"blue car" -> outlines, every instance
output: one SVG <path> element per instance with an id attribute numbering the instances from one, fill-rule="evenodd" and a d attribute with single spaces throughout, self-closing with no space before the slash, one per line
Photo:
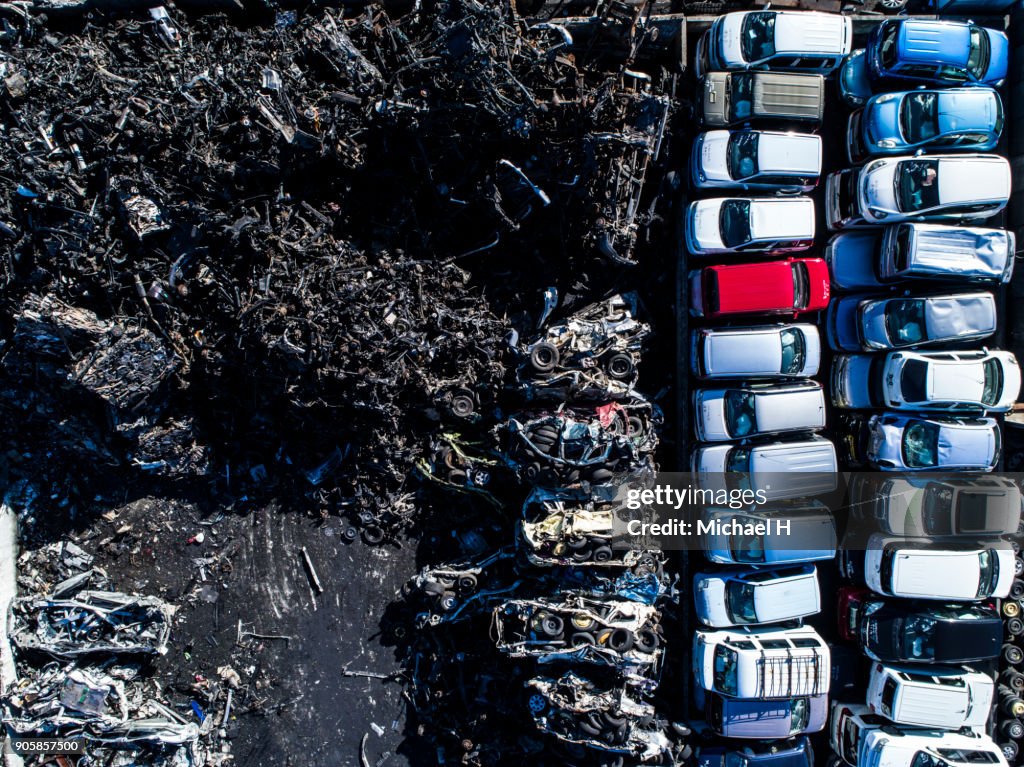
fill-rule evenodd
<path id="1" fill-rule="evenodd" d="M 978 26 L 973 23 L 941 20 L 889 19 L 876 26 L 871 32 L 866 49 L 870 78 L 892 85 L 900 82 L 945 85 L 986 85 L 994 87 L 1001 85 L 1007 74 L 1009 47 L 1007 36 L 1003 32 Z"/>
<path id="2" fill-rule="evenodd" d="M 852 114 L 849 119 L 847 134 L 847 151 L 850 162 L 857 163 L 876 156 L 911 154 L 917 149 L 989 152 L 996 147 L 1004 125 L 1004 111 L 1000 97 L 994 90 L 987 88 L 952 88 L 945 90 L 920 90 L 879 94 L 869 99 L 864 109 Z"/>
<path id="3" fill-rule="evenodd" d="M 703 747 L 699 750 L 697 760 L 698 767 L 813 767 L 814 757 L 810 741 L 805 736 L 784 741 L 755 742 L 738 747 L 728 748 L 720 746 L 710 747 Z"/>

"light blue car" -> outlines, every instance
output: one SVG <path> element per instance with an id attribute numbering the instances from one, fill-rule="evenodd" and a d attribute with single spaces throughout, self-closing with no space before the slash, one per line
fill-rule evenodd
<path id="1" fill-rule="evenodd" d="M 870 98 L 863 109 L 850 115 L 847 132 L 847 154 L 853 164 L 872 157 L 913 153 L 917 149 L 932 151 L 945 150 L 986 152 L 996 148 L 1004 125 L 1004 111 L 999 95 L 990 88 L 954 88 L 942 90 L 919 90 L 879 94 Z"/>

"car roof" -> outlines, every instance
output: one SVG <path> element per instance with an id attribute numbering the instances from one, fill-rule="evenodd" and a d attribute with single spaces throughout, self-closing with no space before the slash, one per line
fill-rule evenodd
<path id="1" fill-rule="evenodd" d="M 762 310 L 783 309 L 794 305 L 792 264 L 790 260 L 755 263 L 710 266 L 706 268 L 714 273 L 718 281 L 719 312 L 752 312 Z"/>
<path id="2" fill-rule="evenodd" d="M 822 141 L 819 135 L 770 132 L 761 132 L 758 139 L 757 156 L 758 168 L 761 173 L 788 173 L 814 175 L 820 174 L 822 166 Z"/>
<path id="3" fill-rule="evenodd" d="M 1009 164 L 1004 158 L 993 155 L 959 155 L 938 157 L 938 181 L 940 202 L 944 205 L 962 202 L 967 202 L 1008 199 L 1011 191 L 1011 176 Z"/>
<path id="4" fill-rule="evenodd" d="M 814 203 L 810 197 L 795 197 L 793 198 L 750 198 L 750 225 L 752 237 L 759 240 L 792 239 L 814 239 Z"/>
<path id="5" fill-rule="evenodd" d="M 909 230 L 912 242 L 909 268 L 920 267 L 958 273 L 966 272 L 991 274 L 994 278 L 1001 276 L 1008 260 L 1012 260 L 1011 236 L 1007 231 L 998 229 L 905 222 L 897 226 Z"/>
<path id="6" fill-rule="evenodd" d="M 898 21 L 901 25 L 897 44 L 900 59 L 904 61 L 922 62 L 932 65 L 946 64 L 962 66 L 966 64 L 969 52 L 970 36 L 970 25 L 966 23 L 932 20 L 907 19 Z"/>
<path id="7" fill-rule="evenodd" d="M 754 406 L 756 423 L 759 431 L 768 432 L 799 428 L 819 428 L 824 426 L 824 415 L 825 403 L 823 391 L 819 386 L 809 387 L 795 388 L 774 387 L 755 392 Z"/>
<path id="8" fill-rule="evenodd" d="M 947 91 L 934 91 L 938 96 L 937 120 L 939 134 L 943 134 L 973 130 L 993 130 L 999 111 L 998 105 L 999 97 L 993 89 L 979 87 L 951 89 Z"/>
<path id="9" fill-rule="evenodd" d="M 777 54 L 798 53 L 844 54 L 849 52 L 850 41 L 844 30 L 849 22 L 840 14 L 807 12 L 777 12 L 774 30 L 774 46 Z"/>
<path id="10" fill-rule="evenodd" d="M 960 335 L 995 331 L 997 322 L 995 300 L 991 293 L 981 292 L 938 296 L 924 297 L 924 317 L 928 338 L 954 338 Z"/>

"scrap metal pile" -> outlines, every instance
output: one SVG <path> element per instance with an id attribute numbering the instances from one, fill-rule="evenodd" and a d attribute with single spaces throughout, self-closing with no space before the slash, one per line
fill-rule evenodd
<path id="1" fill-rule="evenodd" d="M 642 270 L 675 185 L 667 157 L 685 44 L 681 19 L 653 16 L 646 4 L 603 0 L 589 17 L 526 20 L 511 3 L 441 0 L 393 17 L 382 8 L 271 10 L 245 16 L 189 15 L 171 6 L 111 15 L 70 1 L 48 18 L 26 4 L 0 4 L 0 161 L 5 169 L 0 208 L 0 431 L 7 446 L 0 467 L 17 484 L 24 541 L 52 540 L 69 520 L 95 519 L 133 487 L 138 494 L 191 497 L 237 512 L 265 503 L 349 521 L 343 535 L 375 544 L 429 539 L 431 526 L 459 530 L 455 544 L 428 552 L 435 564 L 454 550 L 465 561 L 428 568 L 409 588 L 408 605 L 417 602 L 404 650 L 420 734 L 467 764 L 494 763 L 533 750 L 548 732 L 571 760 L 598 751 L 662 761 L 685 751 L 685 732 L 650 713 L 663 653 L 662 603 L 675 592 L 657 551 L 609 552 L 610 516 L 623 510 L 606 491 L 653 472 L 661 409 L 636 391 L 642 344 L 650 334 L 636 296 L 615 294 L 625 275 Z M 158 646 L 165 629 L 149 623 L 165 604 L 77 584 L 28 597 L 15 607 L 17 648 L 55 658 L 23 678 L 11 721 L 27 733 L 71 726 L 112 747 L 141 742 L 188 746 L 195 764 L 217 762 L 195 751 L 197 723 L 152 694 L 158 681 L 124 659 L 137 644 Z M 485 670 L 501 652 L 485 636 L 519 605 L 506 649 L 523 699 L 489 693 Z M 504 705 L 539 729 L 521 738 L 496 718 Z M 600 732 L 588 723 L 602 701 L 614 701 Z M 133 632 L 102 630 L 111 613 L 132 622 Z M 538 678 L 537 656 L 558 681 Z M 472 675 L 480 686 L 473 701 L 466 689 Z"/>

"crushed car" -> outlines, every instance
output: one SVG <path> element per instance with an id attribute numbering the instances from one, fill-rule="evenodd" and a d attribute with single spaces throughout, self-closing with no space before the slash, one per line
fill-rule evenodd
<path id="1" fill-rule="evenodd" d="M 622 402 L 612 402 L 595 407 L 578 407 L 560 406 L 557 410 L 522 413 L 512 416 L 498 429 L 503 442 L 505 459 L 521 481 L 545 487 L 573 487 L 585 482 L 591 485 L 609 483 L 618 475 L 638 476 L 654 469 L 653 453 L 657 443 L 656 427 L 661 423 L 661 413 L 645 400 L 635 398 Z"/>
<path id="2" fill-rule="evenodd" d="M 645 764 L 678 764 L 690 755 L 692 749 L 678 739 L 679 732 L 671 730 L 665 720 L 656 717 L 654 706 L 639 699 L 626 685 L 603 689 L 587 678 L 571 671 L 558 678 L 536 677 L 526 681 L 530 714 L 539 730 L 561 741 L 580 745 L 603 752 L 626 755 Z"/>
<path id="3" fill-rule="evenodd" d="M 663 653 L 662 646 L 661 612 L 653 606 L 618 598 L 599 598 L 583 593 L 568 593 L 557 600 L 549 598 L 509 600 L 495 607 L 492 616 L 492 633 L 497 649 L 510 657 L 519 658 L 533 657 L 542 663 L 566 661 L 611 667 L 632 680 L 649 680 L 659 672 Z"/>
<path id="4" fill-rule="evenodd" d="M 426 480 L 450 491 L 475 495 L 500 508 L 502 504 L 492 491 L 496 471 L 508 473 L 499 455 L 488 442 L 464 437 L 456 432 L 443 432 L 431 442 L 429 453 L 415 461 L 418 474 Z"/>
<path id="5" fill-rule="evenodd" d="M 636 386 L 642 346 L 651 331 L 650 326 L 635 319 L 638 298 L 635 293 L 615 295 L 577 311 L 560 323 L 551 325 L 538 337 L 527 343 L 517 344 L 516 350 L 521 360 L 517 368 L 518 390 L 529 399 L 545 399 L 563 401 L 586 399 L 607 400 L 628 397 Z"/>
<path id="6" fill-rule="evenodd" d="M 406 600 L 418 599 L 427 609 L 417 614 L 415 623 L 419 626 L 434 625 L 451 622 L 478 614 L 515 590 L 522 583 L 513 566 L 514 550 L 501 549 L 480 560 L 425 567 L 402 587 L 402 595 Z"/>

